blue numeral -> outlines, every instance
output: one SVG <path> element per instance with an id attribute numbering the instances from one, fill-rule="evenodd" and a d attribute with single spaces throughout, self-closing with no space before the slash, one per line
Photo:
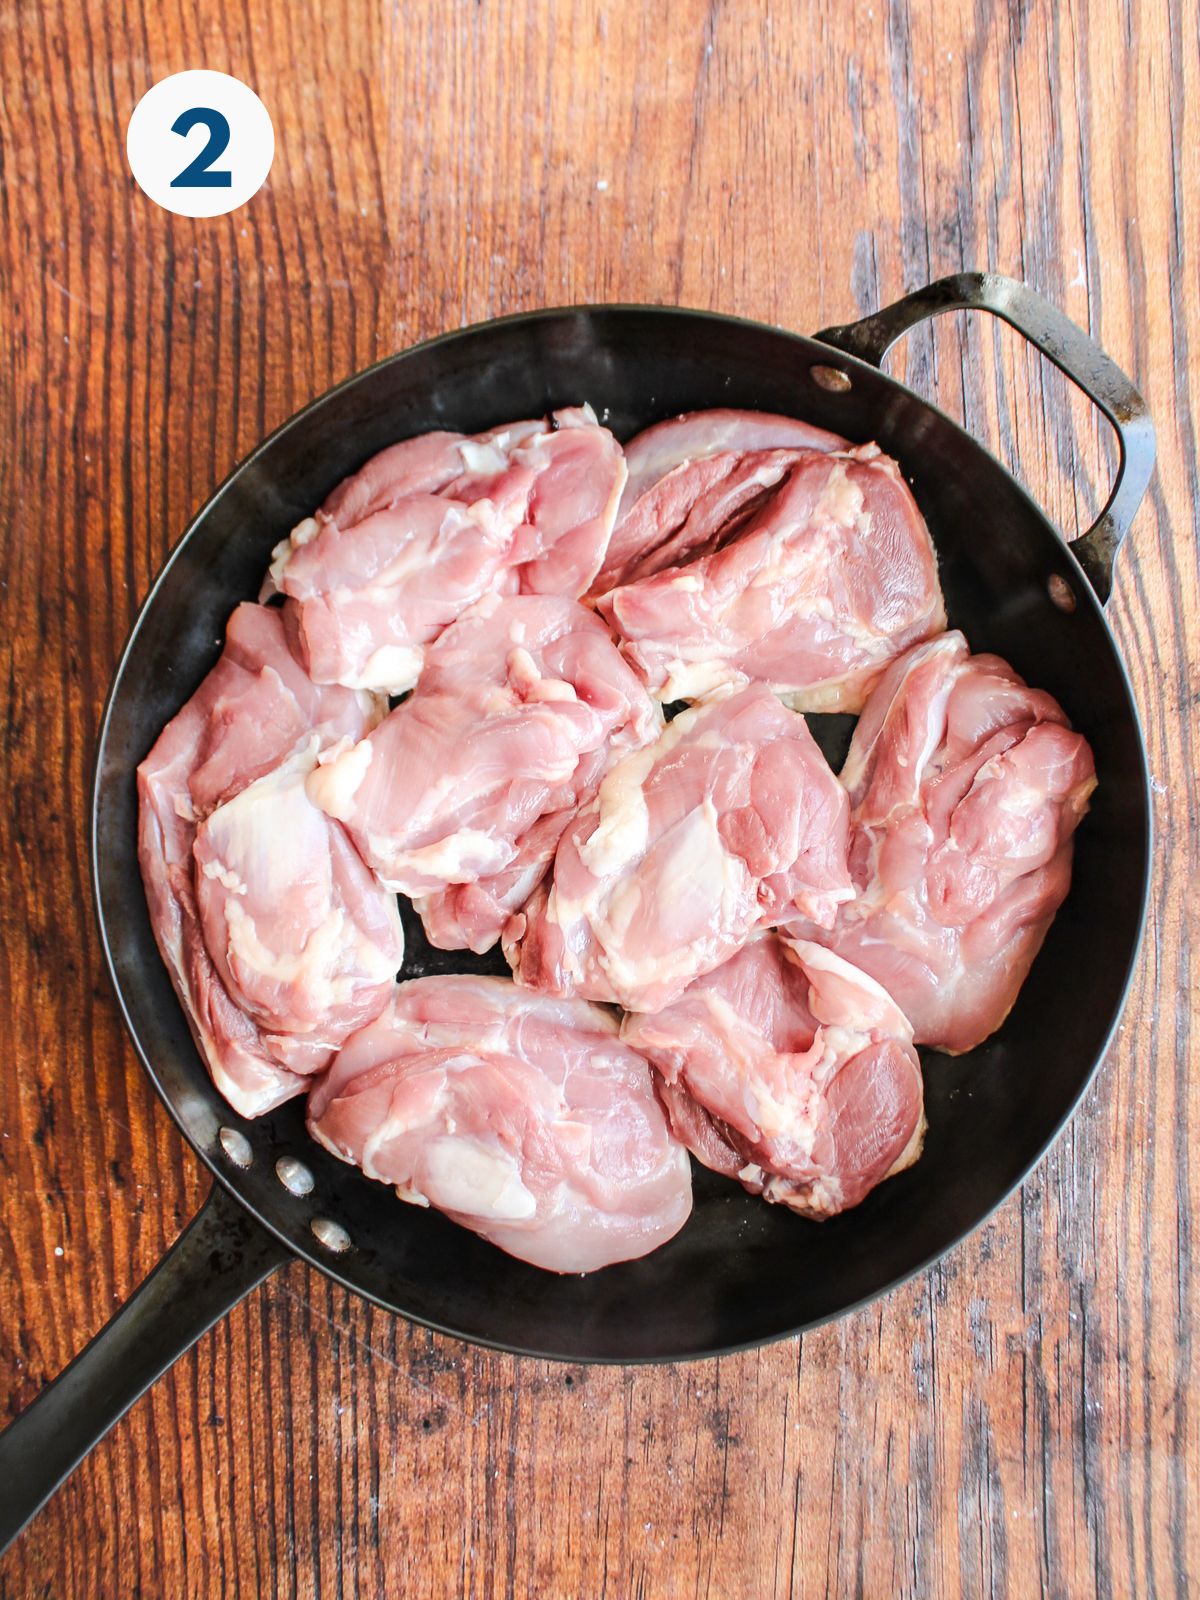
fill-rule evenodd
<path id="1" fill-rule="evenodd" d="M 232 186 L 232 175 L 228 170 L 212 171 L 212 164 L 222 155 L 229 143 L 230 131 L 227 119 L 217 110 L 206 107 L 196 107 L 183 112 L 172 125 L 171 132 L 185 137 L 197 124 L 206 127 L 209 133 L 208 141 L 200 152 L 171 182 L 171 188 L 228 188 Z"/>

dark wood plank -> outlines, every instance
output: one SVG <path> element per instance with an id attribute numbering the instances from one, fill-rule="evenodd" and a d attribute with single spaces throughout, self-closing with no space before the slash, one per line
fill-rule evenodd
<path id="1" fill-rule="evenodd" d="M 1200 1581 L 1192 1136 L 1200 1130 L 1195 1032 L 1197 628 L 1197 184 L 1191 121 L 1199 70 L 1196 0 L 816 3 L 806 6 L 460 4 L 455 0 L 133 4 L 0 1 L 0 687 L 4 726 L 0 979 L 9 1066 L 0 1089 L 0 1359 L 9 1414 L 23 1406 L 131 1289 L 196 1206 L 205 1185 L 132 1060 L 106 987 L 89 908 L 82 821 L 92 740 L 111 667 L 139 598 L 193 508 L 256 439 L 310 397 L 385 352 L 463 321 L 547 303 L 620 297 L 712 306 L 808 330 L 870 308 L 940 273 L 978 264 L 1024 276 L 1090 329 L 1143 386 L 1159 426 L 1160 470 L 1120 569 L 1113 616 L 1146 720 L 1159 826 L 1151 935 L 1121 1035 L 1081 1113 L 1026 1189 L 941 1266 L 882 1303 L 795 1343 L 718 1362 L 644 1371 L 565 1368 L 469 1350 L 368 1309 L 297 1265 L 236 1311 L 128 1416 L 0 1564 L 0 1595 L 831 1595 L 1189 1594 Z M 1006 331 L 951 318 L 913 337 L 894 365 L 991 443 L 1067 530 L 1085 527 L 1106 492 L 1112 447 L 1085 403 Z M 209 223 L 169 217 L 145 201 L 124 169 L 124 122 L 148 84 L 183 65 L 229 69 L 256 86 L 274 115 L 279 152 L 268 187 L 242 212 Z"/>

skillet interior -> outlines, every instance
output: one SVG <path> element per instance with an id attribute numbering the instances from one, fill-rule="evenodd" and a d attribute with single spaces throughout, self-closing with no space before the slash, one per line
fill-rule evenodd
<path id="1" fill-rule="evenodd" d="M 575 1360 L 680 1359 L 771 1340 L 831 1318 L 909 1277 L 982 1221 L 1039 1158 L 1085 1090 L 1115 1025 L 1140 935 L 1147 875 L 1148 813 L 1144 759 L 1129 685 L 1091 588 L 1042 513 L 991 456 L 939 412 L 879 372 L 809 339 L 707 313 L 615 307 L 536 313 L 470 328 L 394 357 L 336 389 L 285 425 L 236 471 L 195 520 L 156 584 L 126 649 L 100 739 L 93 824 L 97 906 L 120 1002 L 140 1056 L 184 1132 L 221 1179 L 295 1250 L 357 1291 L 405 1316 L 482 1343 Z M 817 1226 L 697 1168 L 695 1213 L 681 1235 L 649 1258 L 581 1278 L 555 1278 L 513 1260 L 432 1212 L 410 1208 L 309 1141 L 298 1101 L 253 1124 L 240 1120 L 213 1090 L 153 943 L 136 860 L 134 767 L 214 662 L 231 607 L 256 592 L 272 546 L 345 475 L 393 439 L 440 426 L 470 431 L 587 398 L 620 438 L 677 411 L 728 404 L 793 413 L 858 440 L 875 438 L 899 460 L 935 535 L 951 622 L 1058 698 L 1094 747 L 1100 784 L 1078 839 L 1073 887 L 1009 1021 L 992 1041 L 957 1061 L 925 1052 L 928 1135 L 922 1160 L 849 1214 Z M 410 915 L 405 976 L 445 970 L 505 970 L 503 960 L 430 950 Z M 276 1180 L 275 1160 L 294 1153 L 315 1173 L 313 1194 L 297 1199 Z M 334 1257 L 315 1242 L 308 1224 L 319 1215 L 343 1224 L 354 1248 Z M 254 1152 L 247 1170 L 230 1164 L 218 1140 L 221 1127 L 240 1128 Z M 810 366 L 833 363 L 852 375 L 850 391 L 832 394 L 812 380 Z M 1070 585 L 1078 603 L 1070 615 L 1050 603 L 1046 580 L 1056 572 Z M 840 757 L 846 719 L 821 719 L 829 755 Z"/>

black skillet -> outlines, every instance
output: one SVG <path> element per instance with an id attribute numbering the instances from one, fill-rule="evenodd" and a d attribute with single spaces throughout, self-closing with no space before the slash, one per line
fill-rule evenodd
<path id="1" fill-rule="evenodd" d="M 714 314 L 655 307 L 568 308 L 503 318 L 429 341 L 345 382 L 286 423 L 237 468 L 187 530 L 146 599 L 118 668 L 100 735 L 91 825 L 97 914 L 119 1004 L 141 1060 L 178 1126 L 217 1178 L 208 1201 L 154 1272 L 62 1375 L 0 1437 L 0 1547 L 7 1543 L 81 1458 L 155 1378 L 249 1290 L 295 1254 L 376 1304 L 444 1333 L 517 1353 L 595 1362 L 685 1361 L 783 1338 L 845 1313 L 926 1267 L 982 1222 L 1023 1179 L 1070 1117 L 1103 1057 L 1125 996 L 1142 929 L 1148 880 L 1149 804 L 1143 744 L 1129 682 L 1104 617 L 1115 555 L 1145 490 L 1155 449 L 1144 404 L 1122 372 L 1077 328 L 1028 288 L 987 273 L 945 279 L 862 321 L 808 338 Z M 212 665 L 233 604 L 256 593 L 273 544 L 369 455 L 395 439 L 437 427 L 469 431 L 587 399 L 621 438 L 678 411 L 727 405 L 792 413 L 859 441 L 874 439 L 899 460 L 934 533 L 951 622 L 1058 698 L 1093 745 L 1100 784 L 1078 840 L 1073 887 L 1009 1021 L 989 1043 L 959 1060 L 926 1056 L 927 1142 L 922 1160 L 846 1216 L 815 1226 L 698 1170 L 694 1215 L 679 1237 L 646 1259 L 583 1277 L 556 1278 L 513 1260 L 433 1212 L 408 1207 L 307 1139 L 301 1101 L 247 1123 L 223 1104 L 199 1059 L 153 942 L 135 856 L 135 766 Z M 1095 526 L 1069 548 L 1026 493 L 990 454 L 932 406 L 876 369 L 896 338 L 937 311 L 985 308 L 1011 323 L 1082 388 L 1116 427 L 1122 460 L 1111 499 Z M 405 975 L 469 968 L 503 970 L 501 962 L 431 951 L 410 919 Z"/>

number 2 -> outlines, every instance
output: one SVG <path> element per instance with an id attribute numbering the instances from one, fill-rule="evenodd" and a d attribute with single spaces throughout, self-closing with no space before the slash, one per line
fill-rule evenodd
<path id="1" fill-rule="evenodd" d="M 171 127 L 172 132 L 185 137 L 197 124 L 207 128 L 209 137 L 203 149 L 170 183 L 170 188 L 231 188 L 233 175 L 227 170 L 212 171 L 212 164 L 223 154 L 230 141 L 230 128 L 227 119 L 217 110 L 207 107 L 194 107 L 180 114 Z"/>

